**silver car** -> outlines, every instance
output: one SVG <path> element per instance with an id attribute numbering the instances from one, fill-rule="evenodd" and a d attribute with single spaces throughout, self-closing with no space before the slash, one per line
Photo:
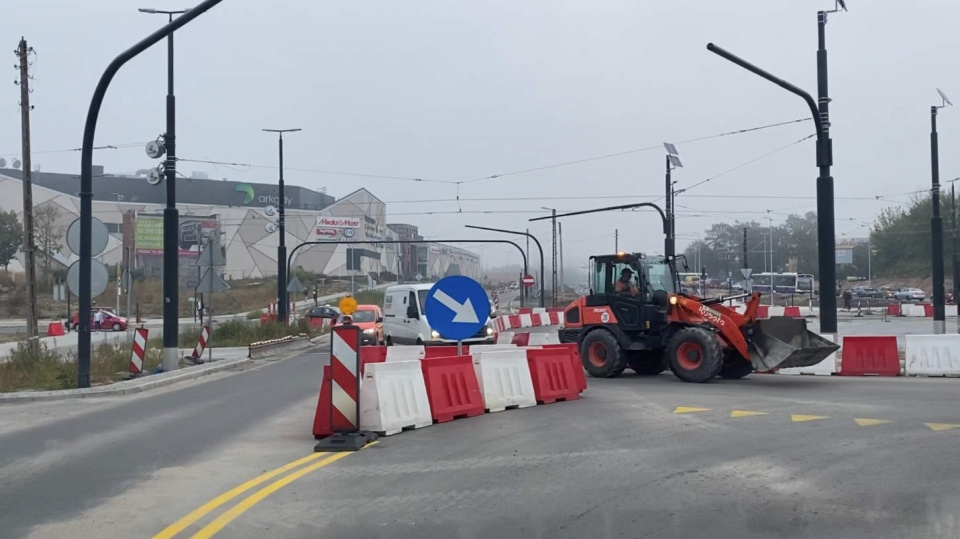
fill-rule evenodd
<path id="1" fill-rule="evenodd" d="M 923 301 L 927 298 L 925 294 L 921 289 L 915 288 L 901 288 L 895 293 L 894 298 L 898 300 L 909 301 Z"/>

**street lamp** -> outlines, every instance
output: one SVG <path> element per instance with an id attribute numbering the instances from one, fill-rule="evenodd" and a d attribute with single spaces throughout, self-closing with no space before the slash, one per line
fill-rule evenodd
<path id="1" fill-rule="evenodd" d="M 940 193 L 937 119 L 938 109 L 953 105 L 941 89 L 936 89 L 942 101 L 940 106 L 931 106 L 931 171 L 932 187 L 931 191 L 932 201 L 931 234 L 932 238 L 933 264 L 932 272 L 933 278 L 934 334 L 945 334 L 945 297 L 943 235 L 943 226 L 940 211 Z"/>
<path id="2" fill-rule="evenodd" d="M 166 130 L 164 136 L 165 160 L 164 167 L 166 187 L 166 203 L 163 213 L 163 346 L 162 367 L 164 372 L 178 369 L 178 310 L 179 300 L 178 296 L 179 278 L 178 274 L 179 250 L 178 234 L 179 216 L 176 206 L 176 153 L 175 149 L 176 133 L 174 83 L 174 33 L 170 32 L 167 37 L 168 55 L 167 69 Z M 188 13 L 188 9 L 169 11 L 150 8 L 139 8 L 140 12 L 150 14 L 160 14 L 168 16 L 168 23 L 172 23 L 174 16 Z"/>
<path id="3" fill-rule="evenodd" d="M 537 238 L 528 232 L 515 231 L 511 230 L 470 225 L 465 225 L 466 228 L 496 232 L 508 234 L 521 235 L 533 240 L 538 249 L 540 257 L 540 308 L 544 307 L 545 296 L 544 271 L 545 261 L 542 246 Z M 524 296 L 527 294 L 523 291 L 521 294 L 521 307 L 523 307 Z M 526 276 L 527 270 L 525 267 L 524 272 Z"/>
<path id="4" fill-rule="evenodd" d="M 552 230 L 552 290 L 551 303 L 555 308 L 557 297 L 558 286 L 557 241 L 557 221 L 556 219 L 557 213 L 555 208 L 551 208 L 541 207 L 541 209 L 551 212 Z"/>
<path id="5" fill-rule="evenodd" d="M 263 132 L 277 133 L 279 138 L 279 165 L 278 216 L 278 229 L 279 237 L 277 261 L 278 266 L 277 289 L 278 306 L 277 310 L 278 320 L 286 323 L 288 312 L 286 262 L 285 231 L 285 201 L 283 168 L 283 133 L 300 132 L 302 128 L 293 128 L 291 129 L 262 129 Z"/>
<path id="6" fill-rule="evenodd" d="M 675 198 L 674 183 L 672 180 L 671 170 L 684 167 L 680 159 L 678 151 L 674 144 L 665 142 L 663 144 L 666 152 L 665 198 L 666 196 L 665 212 L 670 222 L 669 235 L 670 239 L 675 239 L 676 235 L 675 228 Z"/>

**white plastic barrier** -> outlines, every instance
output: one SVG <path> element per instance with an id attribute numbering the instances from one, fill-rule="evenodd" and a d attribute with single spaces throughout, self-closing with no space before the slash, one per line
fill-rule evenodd
<path id="1" fill-rule="evenodd" d="M 385 362 L 410 361 L 423 359 L 425 356 L 425 350 L 423 345 L 399 346 L 399 345 L 387 347 Z"/>
<path id="2" fill-rule="evenodd" d="M 527 361 L 525 348 L 513 350 L 471 351 L 474 361 L 474 366 L 486 409 L 490 412 L 499 412 L 511 407 L 524 408 L 536 405 L 535 393 Z"/>
<path id="3" fill-rule="evenodd" d="M 906 347 L 904 371 L 906 376 L 960 376 L 960 335 L 906 335 Z"/>
<path id="4" fill-rule="evenodd" d="M 956 305 L 946 305 L 945 308 L 945 316 L 954 317 L 958 316 L 958 306 Z"/>
<path id="5" fill-rule="evenodd" d="M 512 345 L 515 334 L 514 332 L 501 332 L 496 334 L 495 341 L 495 345 Z"/>
<path id="6" fill-rule="evenodd" d="M 552 344 L 560 344 L 559 336 L 555 331 L 550 333 L 529 333 L 528 347 L 529 346 Z"/>
<path id="7" fill-rule="evenodd" d="M 786 368 L 778 370 L 777 373 L 781 374 L 794 375 L 806 374 L 809 375 L 831 375 L 839 372 L 837 354 L 833 353 L 816 365 L 804 367 Z M 832 342 L 836 342 L 834 335 L 830 334 L 821 334 L 821 337 Z"/>
<path id="8" fill-rule="evenodd" d="M 901 311 L 903 316 L 912 317 L 925 317 L 926 313 L 925 309 L 923 305 L 913 304 L 901 304 Z"/>
<path id="9" fill-rule="evenodd" d="M 768 314 L 770 317 L 777 316 L 784 316 L 784 307 L 780 306 L 768 306 Z"/>
<path id="10" fill-rule="evenodd" d="M 419 361 L 399 361 L 388 363 L 367 363 L 360 390 L 360 428 L 386 436 L 398 433 L 405 429 L 415 429 L 432 425 L 432 417 L 420 363 Z"/>

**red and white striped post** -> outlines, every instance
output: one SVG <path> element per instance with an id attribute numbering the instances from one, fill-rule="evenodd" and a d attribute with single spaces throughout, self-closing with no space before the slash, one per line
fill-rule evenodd
<path id="1" fill-rule="evenodd" d="M 376 439 L 376 434 L 360 431 L 360 377 L 359 358 L 361 333 L 359 327 L 351 324 L 340 324 L 331 329 L 331 352 L 330 356 L 331 388 L 330 424 L 333 435 L 320 441 L 315 447 L 315 451 L 355 451 L 361 449 L 368 443 Z"/>
<path id="2" fill-rule="evenodd" d="M 136 328 L 132 345 L 132 350 L 131 361 L 129 367 L 130 374 L 138 375 L 142 374 L 146 345 L 148 338 L 148 329 L 142 328 Z"/>
<path id="3" fill-rule="evenodd" d="M 331 358 L 330 356 L 332 385 L 331 398 L 331 425 L 333 433 L 350 433 L 359 431 L 359 364 L 360 330 L 358 326 L 349 325 L 339 325 L 333 329 L 331 337 Z"/>
<path id="4" fill-rule="evenodd" d="M 204 351 L 209 341 L 210 333 L 209 326 L 203 326 L 199 337 L 198 342 L 194 350 L 192 355 L 193 359 L 198 360 L 201 358 Z"/>

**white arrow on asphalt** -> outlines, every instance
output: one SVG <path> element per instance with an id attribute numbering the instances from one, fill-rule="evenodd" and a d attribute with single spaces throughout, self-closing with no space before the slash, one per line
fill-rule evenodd
<path id="1" fill-rule="evenodd" d="M 441 290 L 437 290 L 434 295 L 434 298 L 447 308 L 453 311 L 455 315 L 451 322 L 464 323 L 480 323 L 477 315 L 469 298 L 462 304 Z"/>

